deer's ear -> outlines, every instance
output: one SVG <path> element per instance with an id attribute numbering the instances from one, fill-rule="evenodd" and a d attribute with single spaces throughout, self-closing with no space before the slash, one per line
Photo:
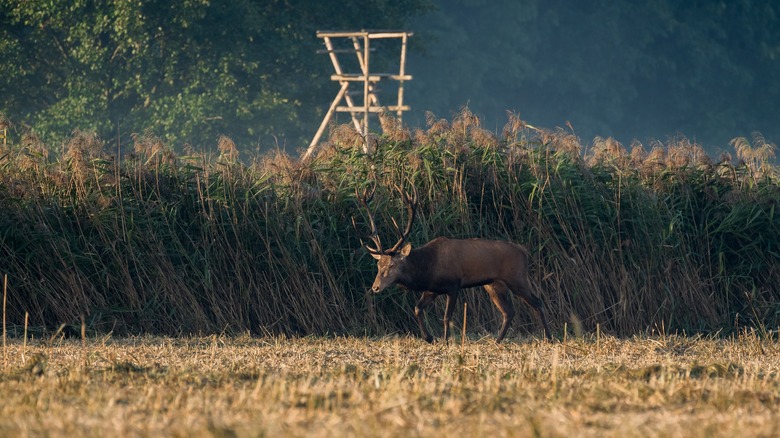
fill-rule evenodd
<path id="1" fill-rule="evenodd" d="M 408 256 L 412 248 L 412 247 L 411 243 L 406 243 L 401 250 L 401 255 L 405 257 Z"/>
<path id="2" fill-rule="evenodd" d="M 379 254 L 374 253 L 370 253 L 373 258 L 378 261 L 379 260 L 381 259 L 381 255 Z"/>

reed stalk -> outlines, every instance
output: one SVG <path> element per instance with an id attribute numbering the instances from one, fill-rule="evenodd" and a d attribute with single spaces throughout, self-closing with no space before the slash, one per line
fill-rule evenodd
<path id="1" fill-rule="evenodd" d="M 529 251 L 531 281 L 544 302 L 555 332 L 574 314 L 578 330 L 629 335 L 660 327 L 664 336 L 679 330 L 728 333 L 746 325 L 764 331 L 779 324 L 780 228 L 778 174 L 765 140 L 734 142 L 742 161 L 712 160 L 693 142 L 680 138 L 652 145 L 651 151 L 636 143 L 630 151 L 612 139 L 597 139 L 586 148 L 570 131 L 531 129 L 514 115 L 500 135 L 486 131 L 467 109 L 449 121 L 431 117 L 427 129 L 403 133 L 387 132 L 379 138 L 376 152 L 369 156 L 354 146 L 349 127 L 335 129 L 321 155 L 305 163 L 279 150 L 239 162 L 235 144 L 222 137 L 219 154 L 179 154 L 153 135 L 136 136 L 132 154 L 113 158 L 94 135 L 76 131 L 57 152 L 29 138 L 25 144 L 11 145 L 0 167 L 0 256 L 15 280 L 7 311 L 8 321 L 21 321 L 27 312 L 34 330 L 54 330 L 61 324 L 76 328 L 82 314 L 95 332 L 175 334 L 223 332 L 296 335 L 417 332 L 411 311 L 418 296 L 393 289 L 369 302 L 363 294 L 375 275 L 375 262 L 360 248 L 368 227 L 353 193 L 374 186 L 378 230 L 383 239 L 395 240 L 394 220 L 403 220 L 405 211 L 393 185 L 414 184 L 419 195 L 418 217 L 409 239 L 417 247 L 438 236 L 495 238 L 522 243 Z M 462 296 L 469 309 L 471 331 L 486 333 L 498 330 L 499 318 L 485 293 L 466 291 Z M 524 335 L 536 329 L 532 314 L 519 302 L 512 333 Z M 443 303 L 436 303 L 433 315 L 443 314 Z"/>

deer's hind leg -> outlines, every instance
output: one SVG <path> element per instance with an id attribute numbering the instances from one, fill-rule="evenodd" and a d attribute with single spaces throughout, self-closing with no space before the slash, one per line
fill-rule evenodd
<path id="1" fill-rule="evenodd" d="M 533 308 L 537 313 L 540 319 L 544 329 L 545 335 L 547 339 L 552 339 L 551 333 L 544 309 L 544 304 L 542 300 L 532 292 L 531 285 L 529 280 L 526 275 L 518 277 L 517 281 L 512 284 L 510 288 L 515 295 L 521 298 Z"/>
<path id="2" fill-rule="evenodd" d="M 514 316 L 514 309 L 511 299 L 508 294 L 509 287 L 503 282 L 497 281 L 493 283 L 485 285 L 484 287 L 491 299 L 502 315 L 503 321 L 495 342 L 500 343 L 504 337 L 509 327 Z"/>

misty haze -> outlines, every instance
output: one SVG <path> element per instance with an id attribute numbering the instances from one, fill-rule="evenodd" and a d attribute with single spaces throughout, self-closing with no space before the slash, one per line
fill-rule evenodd
<path id="1" fill-rule="evenodd" d="M 413 52 L 408 69 L 416 76 L 407 93 L 414 111 L 409 119 L 411 125 L 424 123 L 424 111 L 429 110 L 446 119 L 463 104 L 483 119 L 485 128 L 499 131 L 507 119 L 506 110 L 517 111 L 522 119 L 533 125 L 552 128 L 570 123 L 585 145 L 596 136 L 613 136 L 627 146 L 635 139 L 646 144 L 652 138 L 663 142 L 679 133 L 702 144 L 712 154 L 728 148 L 730 139 L 759 131 L 770 141 L 780 141 L 780 27 L 776 16 L 780 8 L 774 2 L 580 1 L 437 1 L 438 10 L 414 21 L 412 26 L 426 52 Z"/>

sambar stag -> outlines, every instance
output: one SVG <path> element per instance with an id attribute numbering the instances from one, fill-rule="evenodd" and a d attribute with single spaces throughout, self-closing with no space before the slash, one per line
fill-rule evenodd
<path id="1" fill-rule="evenodd" d="M 415 305 L 414 313 L 423 337 L 429 343 L 434 341 L 425 325 L 423 318 L 425 311 L 437 296 L 445 295 L 447 299 L 444 320 L 444 342 L 448 339 L 450 322 L 460 289 L 481 286 L 485 289 L 504 318 L 496 339 L 497 344 L 501 342 L 510 326 L 514 313 L 510 292 L 528 303 L 536 312 L 541 321 L 546 337 L 551 340 L 551 335 L 541 299 L 532 292 L 528 274 L 528 252 L 523 246 L 507 241 L 472 238 L 463 240 L 438 237 L 420 248 L 412 249 L 411 243 L 405 243 L 414 222 L 416 210 L 416 192 L 412 198 L 398 187 L 408 211 L 408 222 L 398 241 L 388 249 L 383 249 L 374 219 L 368 205 L 373 194 L 356 195 L 366 210 L 371 229 L 370 238 L 375 246 L 364 245 L 378 263 L 378 272 L 370 292 L 377 294 L 394 284 L 398 284 L 410 290 L 423 293 Z"/>

